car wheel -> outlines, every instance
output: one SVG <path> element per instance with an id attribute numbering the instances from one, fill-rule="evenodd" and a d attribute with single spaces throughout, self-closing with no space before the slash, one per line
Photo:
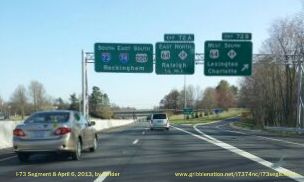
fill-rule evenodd
<path id="1" fill-rule="evenodd" d="M 80 140 L 78 140 L 76 144 L 76 146 L 75 150 L 72 154 L 72 159 L 75 160 L 80 160 L 81 156 L 82 149 L 82 145 Z"/>
<path id="2" fill-rule="evenodd" d="M 94 146 L 90 148 L 90 152 L 92 152 L 96 151 L 96 150 L 98 146 L 98 144 L 97 137 L 94 137 L 93 145 Z"/>
<path id="3" fill-rule="evenodd" d="M 169 131 L 169 128 L 166 128 L 167 131 Z"/>
<path id="4" fill-rule="evenodd" d="M 28 153 L 17 153 L 18 159 L 22 162 L 27 162 L 30 156 L 30 154 Z"/>

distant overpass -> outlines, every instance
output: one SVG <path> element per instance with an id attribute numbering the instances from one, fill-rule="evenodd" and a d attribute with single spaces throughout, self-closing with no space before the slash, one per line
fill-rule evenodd
<path id="1" fill-rule="evenodd" d="M 181 109 L 160 109 L 156 110 L 150 109 L 143 109 L 141 110 L 134 110 L 118 111 L 114 111 L 113 113 L 114 117 L 134 117 L 147 116 L 156 113 L 162 113 L 171 112 L 183 114 L 183 110 Z M 194 108 L 193 112 L 203 112 L 207 110 L 205 109 L 199 109 L 195 110 Z"/>

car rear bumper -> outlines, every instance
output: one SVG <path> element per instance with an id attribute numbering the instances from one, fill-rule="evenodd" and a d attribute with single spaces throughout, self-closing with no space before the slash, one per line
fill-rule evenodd
<path id="1" fill-rule="evenodd" d="M 155 129 L 167 129 L 171 126 L 168 124 L 152 124 L 151 123 L 150 128 Z"/>
<path id="2" fill-rule="evenodd" d="M 71 151 L 75 151 L 75 142 L 69 137 L 64 137 L 57 139 L 37 140 L 26 140 L 18 138 L 14 138 L 13 143 L 13 150 L 16 152 L 58 152 L 63 151 L 61 152 L 67 151 L 65 152 Z"/>

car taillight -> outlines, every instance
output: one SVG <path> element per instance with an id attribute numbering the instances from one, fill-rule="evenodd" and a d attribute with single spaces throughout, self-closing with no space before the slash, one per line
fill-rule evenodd
<path id="1" fill-rule="evenodd" d="M 58 135 L 64 135 L 70 132 L 71 132 L 71 128 L 61 127 L 59 129 L 58 127 L 55 131 L 55 134 Z"/>
<path id="2" fill-rule="evenodd" d="M 13 131 L 13 135 L 16 136 L 17 136 L 21 137 L 26 136 L 23 130 L 21 129 L 14 129 Z"/>

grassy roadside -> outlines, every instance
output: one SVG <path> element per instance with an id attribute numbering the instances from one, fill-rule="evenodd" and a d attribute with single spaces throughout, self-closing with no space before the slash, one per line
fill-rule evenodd
<path id="1" fill-rule="evenodd" d="M 257 126 L 254 122 L 253 119 L 246 118 L 242 118 L 242 116 L 240 121 L 231 123 L 234 126 L 245 129 L 252 130 L 260 130 L 264 131 L 268 133 L 274 134 L 279 136 L 286 137 L 298 136 L 300 135 L 296 132 L 290 131 L 278 131 L 265 129 L 261 126 Z M 302 135 L 304 134 L 299 134 Z"/>
<path id="2" fill-rule="evenodd" d="M 247 119 L 241 119 L 240 121 L 232 123 L 233 126 L 234 124 L 234 126 L 246 129 L 252 130 L 263 129 L 260 127 L 256 126 L 256 125 L 253 121 L 252 119 L 249 119 L 245 118 Z"/>
<path id="3" fill-rule="evenodd" d="M 303 137 L 304 134 L 298 134 L 297 132 L 289 131 L 278 131 L 265 129 L 261 127 L 256 126 L 253 122 L 252 120 L 242 120 L 238 122 L 231 123 L 232 125 L 241 128 L 251 130 L 261 130 L 270 134 L 272 134 L 283 137 L 289 137 L 298 136 L 302 135 Z"/>
<path id="4" fill-rule="evenodd" d="M 174 124 L 192 124 L 203 123 L 207 123 L 219 120 L 223 120 L 229 118 L 240 115 L 243 112 L 247 110 L 240 108 L 232 108 L 227 111 L 221 113 L 217 115 L 215 114 L 207 116 L 205 116 L 197 118 L 193 118 L 186 120 L 185 120 L 183 115 L 174 115 L 169 117 L 171 123 Z"/>

